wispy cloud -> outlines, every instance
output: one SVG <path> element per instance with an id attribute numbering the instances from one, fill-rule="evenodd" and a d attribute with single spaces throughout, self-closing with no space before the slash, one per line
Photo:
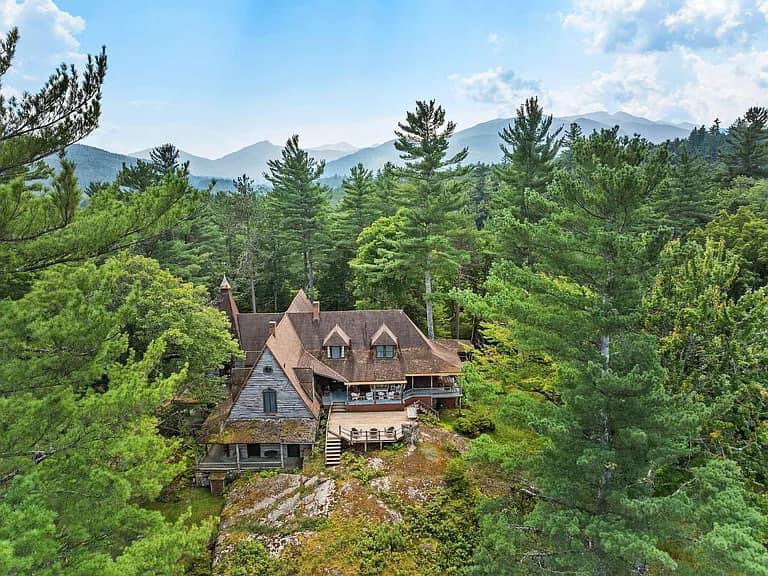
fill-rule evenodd
<path id="1" fill-rule="evenodd" d="M 768 31 L 768 2 L 764 0 L 576 0 L 571 10 L 563 16 L 564 25 L 584 33 L 586 41 L 592 49 L 608 52 L 628 52 L 669 51 L 681 46 L 691 48 L 712 48 L 720 46 L 746 46 Z"/>
<path id="2" fill-rule="evenodd" d="M 498 67 L 487 71 L 470 74 L 465 76 L 454 74 L 449 77 L 460 94 L 473 101 L 495 105 L 501 114 L 511 106 L 515 107 L 523 98 L 541 91 L 539 83 L 521 78 L 512 70 Z"/>

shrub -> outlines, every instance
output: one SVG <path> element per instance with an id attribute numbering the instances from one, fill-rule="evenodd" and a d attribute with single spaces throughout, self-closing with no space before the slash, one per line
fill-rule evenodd
<path id="1" fill-rule="evenodd" d="M 475 439 L 483 433 L 492 432 L 495 430 L 495 424 L 490 416 L 486 413 L 473 410 L 466 410 L 457 418 L 454 424 L 454 429 L 459 433 Z"/>
<path id="2" fill-rule="evenodd" d="M 236 544 L 232 552 L 223 556 L 218 572 L 223 576 L 249 576 L 256 574 L 263 576 L 282 576 L 285 572 L 284 567 L 278 559 L 271 556 L 263 544 L 257 541 L 242 541 Z"/>
<path id="3" fill-rule="evenodd" d="M 448 462 L 445 473 L 445 481 L 448 488 L 452 494 L 459 495 L 463 495 L 468 493 L 470 486 L 466 477 L 467 467 L 466 462 L 459 458 L 454 458 Z"/>

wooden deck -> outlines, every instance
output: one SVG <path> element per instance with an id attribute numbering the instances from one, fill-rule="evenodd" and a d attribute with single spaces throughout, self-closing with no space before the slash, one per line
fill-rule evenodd
<path id="1" fill-rule="evenodd" d="M 350 443 L 359 444 L 378 444 L 395 442 L 401 440 L 414 421 L 408 417 L 408 410 L 388 411 L 350 412 L 333 410 L 329 413 L 328 426 L 328 432 Z"/>

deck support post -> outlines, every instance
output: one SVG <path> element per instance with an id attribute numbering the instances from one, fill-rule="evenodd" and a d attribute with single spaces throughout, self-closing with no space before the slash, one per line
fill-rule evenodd
<path id="1" fill-rule="evenodd" d="M 283 468 L 285 467 L 284 456 L 284 446 L 281 442 L 280 444 L 280 454 L 281 468 Z"/>
<path id="2" fill-rule="evenodd" d="M 241 471 L 240 456 L 240 444 L 235 444 L 237 471 L 239 472 Z"/>

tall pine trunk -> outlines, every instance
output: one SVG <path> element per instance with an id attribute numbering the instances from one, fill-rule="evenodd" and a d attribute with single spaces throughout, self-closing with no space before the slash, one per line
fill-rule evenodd
<path id="1" fill-rule="evenodd" d="M 257 311 L 256 303 L 255 282 L 255 273 L 252 253 L 250 257 L 250 289 L 251 297 L 252 313 Z"/>
<path id="2" fill-rule="evenodd" d="M 310 256 L 308 250 L 304 250 L 303 254 L 304 262 L 304 266 L 306 278 L 306 289 L 307 293 L 310 298 L 314 298 L 314 284 L 312 264 Z"/>
<path id="3" fill-rule="evenodd" d="M 432 280 L 429 257 L 427 257 L 425 264 L 424 276 L 425 286 L 425 300 L 427 320 L 427 327 L 428 337 L 431 339 L 435 339 L 433 315 L 432 290 Z"/>

